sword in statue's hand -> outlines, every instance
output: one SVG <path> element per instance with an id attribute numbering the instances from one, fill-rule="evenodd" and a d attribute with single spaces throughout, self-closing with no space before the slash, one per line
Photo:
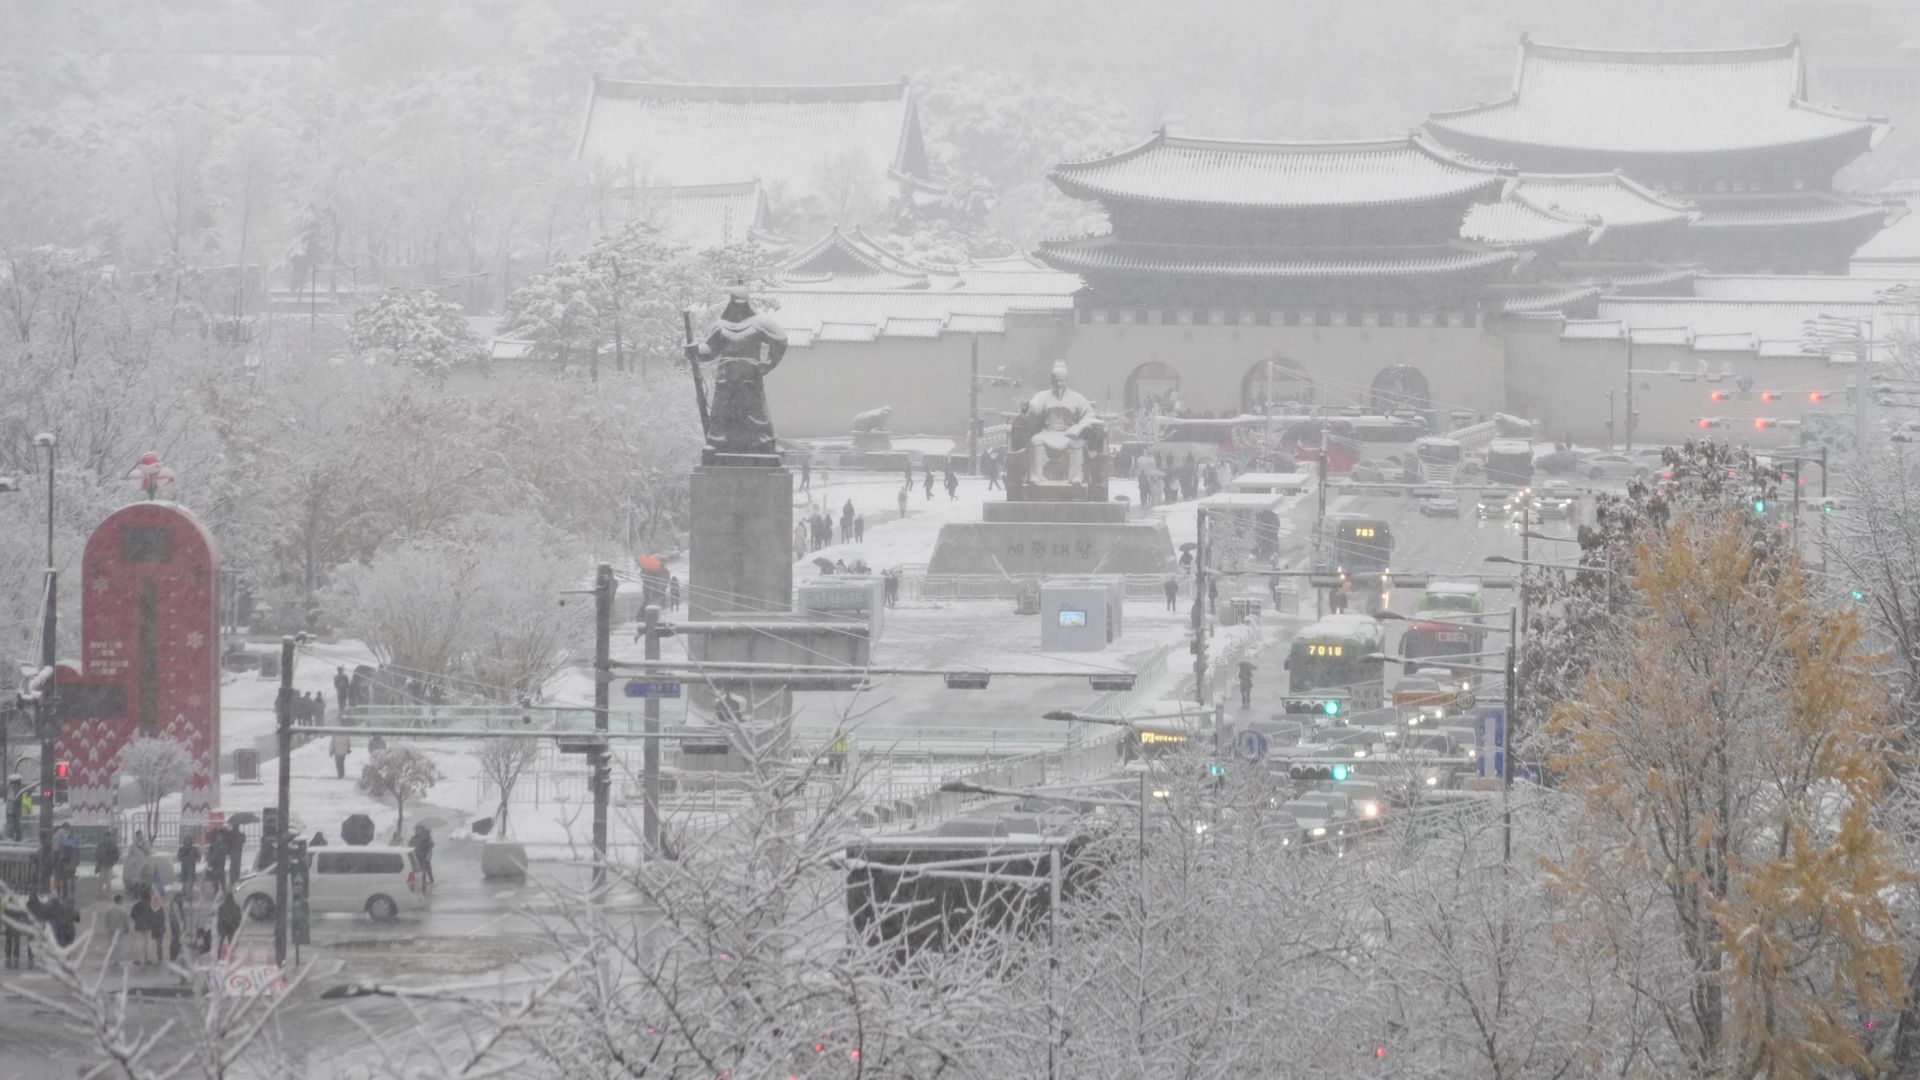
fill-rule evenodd
<path id="1" fill-rule="evenodd" d="M 699 346 L 694 339 L 693 328 L 693 318 L 696 305 L 690 305 L 682 311 L 685 334 L 685 350 L 696 394 L 696 401 L 703 434 L 710 434 L 709 423 L 709 410 L 705 386 L 699 371 Z"/>

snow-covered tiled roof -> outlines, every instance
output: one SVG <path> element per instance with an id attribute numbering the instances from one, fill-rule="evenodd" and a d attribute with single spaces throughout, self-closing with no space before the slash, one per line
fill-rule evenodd
<path id="1" fill-rule="evenodd" d="M 1842 301 L 1861 303 L 1871 302 L 1890 285 L 1889 281 L 1846 276 L 1740 275 L 1699 274 L 1694 279 L 1694 296 L 1702 298 L 1777 301 Z"/>
<path id="2" fill-rule="evenodd" d="M 682 187 L 662 187 L 624 190 L 616 196 L 628 220 L 641 221 L 659 230 L 664 237 L 697 250 L 720 248 L 756 239 L 766 242 L 773 239 L 766 229 L 767 207 L 762 187 L 756 179 L 737 183 Z"/>
<path id="3" fill-rule="evenodd" d="M 1757 228 L 1771 230 L 1786 226 L 1823 226 L 1857 224 L 1863 227 L 1878 227 L 1904 216 L 1904 206 L 1822 192 L 1709 197 L 1701 200 L 1701 213 L 1694 226 L 1705 229 L 1730 229 Z"/>
<path id="4" fill-rule="evenodd" d="M 1751 333 L 1757 341 L 1800 342 L 1807 321 L 1822 317 L 1873 320 L 1874 332 L 1882 341 L 1896 327 L 1897 313 L 1883 305 L 1850 300 L 1754 300 L 1730 298 L 1639 298 L 1604 298 L 1599 305 L 1599 318 L 1619 321 L 1636 329 L 1636 341 L 1642 329 L 1682 326 L 1697 334 Z"/>
<path id="5" fill-rule="evenodd" d="M 1524 152 L 1496 155 L 1526 166 L 1525 149 L 1576 150 L 1602 155 L 1696 154 L 1785 148 L 1830 141 L 1856 142 L 1862 152 L 1885 130 L 1886 122 L 1810 104 L 1805 97 L 1804 61 L 1797 41 L 1759 48 L 1673 51 L 1618 51 L 1543 45 L 1522 34 L 1515 84 L 1509 97 L 1465 109 L 1432 113 L 1426 126 L 1439 140 L 1485 154 L 1498 145 Z"/>
<path id="6" fill-rule="evenodd" d="M 1041 259 L 1064 270 L 1152 273 L 1184 277 L 1305 279 L 1324 278 L 1430 277 L 1492 271 L 1520 264 L 1524 254 L 1510 250 L 1484 250 L 1467 245 L 1390 248 L 1340 248 L 1312 251 L 1128 242 L 1106 235 L 1079 240 L 1042 242 L 1037 253 Z"/>
<path id="7" fill-rule="evenodd" d="M 768 290 L 761 295 L 778 305 L 774 315 L 788 331 L 791 346 L 804 347 L 820 342 L 870 342 L 885 338 L 934 338 L 946 333 L 1005 333 L 1007 316 L 1018 312 L 1071 313 L 1079 284 L 1075 278 L 1073 290 L 1052 294 L 906 290 L 855 291 L 786 286 Z"/>
<path id="8" fill-rule="evenodd" d="M 857 227 L 846 231 L 835 229 L 783 262 L 776 273 L 786 284 L 809 289 L 860 291 L 916 289 L 938 292 L 1028 293 L 1047 296 L 1074 293 L 1083 285 L 1077 275 L 1051 269 L 1024 258 L 1004 258 L 954 265 L 919 263 L 896 253 Z"/>
<path id="9" fill-rule="evenodd" d="M 842 183 L 850 174 L 866 182 L 882 199 L 904 184 L 924 186 L 929 175 L 922 133 L 907 81 L 865 85 L 799 86 L 718 86 L 621 81 L 595 77 L 575 153 L 611 186 L 630 188 L 705 186 L 759 180 L 774 201 L 785 204 Z"/>
<path id="10" fill-rule="evenodd" d="M 1590 309 L 1603 292 L 1601 286 L 1581 284 L 1564 285 L 1548 283 L 1518 286 L 1492 291 L 1491 298 L 1501 313 L 1509 314 Z"/>
<path id="11" fill-rule="evenodd" d="M 1657 193 L 1616 172 L 1590 174 L 1525 174 L 1515 183 L 1515 197 L 1540 209 L 1576 217 L 1597 218 L 1609 229 L 1683 223 L 1693 219 L 1695 212 L 1690 204 Z"/>
<path id="12" fill-rule="evenodd" d="M 1498 202 L 1473 205 L 1468 211 L 1461 225 L 1460 234 L 1463 239 L 1503 247 L 1537 247 L 1577 240 L 1583 242 L 1589 241 L 1599 227 L 1599 220 L 1534 207 L 1513 194 Z"/>
<path id="13" fill-rule="evenodd" d="M 1273 209 L 1299 209 L 1382 206 L 1435 202 L 1489 201 L 1497 196 L 1503 178 L 1416 134 L 1384 140 L 1337 142 L 1270 142 L 1172 136 L 1163 128 L 1138 146 L 1106 157 L 1058 164 L 1050 175 L 1057 186 L 1073 197 Z"/>

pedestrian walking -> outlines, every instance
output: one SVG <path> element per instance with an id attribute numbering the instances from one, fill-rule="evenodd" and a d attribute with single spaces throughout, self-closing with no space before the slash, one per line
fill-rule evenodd
<path id="1" fill-rule="evenodd" d="M 91 923 L 91 929 L 97 942 L 104 942 L 107 947 L 107 956 L 109 965 L 116 955 L 126 957 L 143 947 L 145 942 L 143 930 L 145 924 L 137 909 L 127 906 L 124 895 L 116 891 L 109 902 L 95 908 Z M 136 933 L 142 933 L 137 940 Z"/>
<path id="2" fill-rule="evenodd" d="M 49 898 L 45 906 L 45 918 L 56 944 L 62 948 L 72 945 L 76 937 L 78 918 L 78 909 L 68 897 L 56 894 Z"/>
<path id="3" fill-rule="evenodd" d="M 68 897 L 73 896 L 79 858 L 79 848 L 69 826 L 62 824 L 56 831 L 53 838 L 55 867 L 61 894 Z"/>
<path id="4" fill-rule="evenodd" d="M 328 842 L 323 832 L 317 830 L 308 842 L 308 847 L 311 848 L 328 846 Z"/>
<path id="5" fill-rule="evenodd" d="M 1000 463 L 997 453 L 988 453 L 983 462 L 983 469 L 987 482 L 987 490 L 1003 489 L 1000 482 Z"/>
<path id="6" fill-rule="evenodd" d="M 345 779 L 345 762 L 352 749 L 350 737 L 342 733 L 333 735 L 329 744 L 329 753 L 335 762 L 336 768 L 336 778 Z"/>
<path id="7" fill-rule="evenodd" d="M 680 579 L 675 575 L 671 575 L 669 582 L 669 610 L 677 612 L 681 608 L 682 602 L 682 591 Z"/>
<path id="8" fill-rule="evenodd" d="M 367 745 L 367 750 L 370 755 L 383 752 L 386 748 L 386 742 L 383 736 L 379 734 L 375 734 L 369 738 Z"/>
<path id="9" fill-rule="evenodd" d="M 1251 659 L 1242 657 L 1238 665 L 1238 679 L 1242 708 L 1250 708 L 1251 700 L 1251 694 L 1256 666 Z"/>
<path id="10" fill-rule="evenodd" d="M 864 543 L 864 514 L 857 514 L 854 520 L 853 527 L 853 534 L 855 543 Z"/>
<path id="11" fill-rule="evenodd" d="M 242 911 L 230 890 L 223 892 L 216 913 L 216 926 L 219 938 L 219 958 L 224 959 L 230 955 L 234 939 L 241 925 Z"/>
<path id="12" fill-rule="evenodd" d="M 167 925 L 167 904 L 160 889 L 156 888 L 150 895 L 148 903 L 147 928 L 152 944 L 152 962 L 156 965 L 163 963 Z"/>
<path id="13" fill-rule="evenodd" d="M 1163 587 L 1168 611 L 1176 611 L 1179 586 L 1179 578 L 1174 575 L 1170 575 L 1164 580 Z"/>
<path id="14" fill-rule="evenodd" d="M 829 760 L 831 770 L 835 775 L 843 774 L 845 770 L 847 757 L 850 749 L 850 743 L 846 735 L 840 735 L 831 746 Z"/>
<path id="15" fill-rule="evenodd" d="M 227 840 L 225 827 L 213 827 L 207 831 L 206 858 L 206 870 L 209 883 L 216 895 L 225 889 L 227 860 L 226 850 Z"/>
<path id="16" fill-rule="evenodd" d="M 897 494 L 897 501 L 899 510 L 899 514 L 902 519 L 906 516 L 909 497 L 910 484 L 901 488 Z"/>
<path id="17" fill-rule="evenodd" d="M 912 488 L 914 478 L 910 460 L 904 466 L 904 483 L 907 488 Z"/>
<path id="18" fill-rule="evenodd" d="M 110 828 L 101 838 L 96 846 L 95 871 L 96 877 L 106 881 L 121 855 L 113 833 Z"/>
<path id="19" fill-rule="evenodd" d="M 853 527 L 856 511 L 851 499 L 848 499 L 842 508 L 841 517 L 841 534 L 843 544 L 852 542 Z"/>
<path id="20" fill-rule="evenodd" d="M 189 834 L 183 840 L 176 854 L 179 872 L 180 890 L 183 895 L 190 895 L 196 884 L 198 869 L 202 853 Z"/>
<path id="21" fill-rule="evenodd" d="M 336 673 L 333 679 L 339 709 L 343 714 L 349 703 L 351 680 L 343 666 L 337 666 Z"/>
<path id="22" fill-rule="evenodd" d="M 793 543 L 794 561 L 798 562 L 805 557 L 808 551 L 808 532 L 806 526 L 803 522 L 796 522 L 794 526 Z"/>
<path id="23" fill-rule="evenodd" d="M 430 832 L 424 824 L 417 824 L 409 843 L 418 861 L 421 880 L 425 886 L 431 886 L 434 882 L 434 877 L 431 860 L 434 843 Z"/>
<path id="24" fill-rule="evenodd" d="M 183 891 L 175 894 L 168 902 L 166 923 L 169 934 L 167 955 L 170 963 L 179 962 L 183 948 L 183 940 L 191 930 L 192 918 L 189 895 Z"/>
<path id="25" fill-rule="evenodd" d="M 16 894 L 9 892 L 0 895 L 0 934 L 4 934 L 4 966 L 8 969 L 18 969 L 21 963 L 22 941 L 30 917 L 23 903 Z"/>
<path id="26" fill-rule="evenodd" d="M 228 863 L 227 873 L 230 889 L 237 885 L 242 875 L 243 855 L 246 839 L 245 835 L 237 824 L 227 825 L 228 839 L 227 847 Z"/>
<path id="27" fill-rule="evenodd" d="M 934 473 L 930 464 L 925 468 L 924 483 L 924 491 L 926 500 L 930 502 L 933 496 L 935 484 Z"/>
<path id="28" fill-rule="evenodd" d="M 960 482 L 950 465 L 944 472 L 943 483 L 951 501 L 957 500 L 957 490 Z"/>
<path id="29" fill-rule="evenodd" d="M 801 463 L 800 484 L 799 490 L 802 492 L 810 492 L 811 488 L 811 474 L 810 461 L 804 458 Z"/>

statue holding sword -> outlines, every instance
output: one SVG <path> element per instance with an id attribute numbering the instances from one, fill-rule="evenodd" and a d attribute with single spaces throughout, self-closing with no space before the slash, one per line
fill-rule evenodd
<path id="1" fill-rule="evenodd" d="M 692 308 L 683 313 L 686 332 L 685 352 L 694 377 L 705 437 L 703 460 L 711 465 L 715 455 L 776 455 L 775 438 L 765 393 L 764 376 L 779 364 L 787 348 L 787 333 L 772 316 L 758 310 L 745 285 L 730 287 L 727 303 L 703 343 L 694 341 Z M 712 391 L 710 401 L 700 371 L 703 362 L 712 365 Z"/>

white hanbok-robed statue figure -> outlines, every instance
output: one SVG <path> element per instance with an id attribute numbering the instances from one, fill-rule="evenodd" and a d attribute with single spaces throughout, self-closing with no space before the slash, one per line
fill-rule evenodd
<path id="1" fill-rule="evenodd" d="M 1064 361 L 1056 361 L 1052 368 L 1050 388 L 1037 393 L 1027 402 L 1027 413 L 1038 428 L 1029 441 L 1031 459 L 1027 479 L 1030 484 L 1043 487 L 1086 485 L 1086 434 L 1105 425 L 1095 414 L 1089 399 L 1067 387 L 1068 371 Z"/>

